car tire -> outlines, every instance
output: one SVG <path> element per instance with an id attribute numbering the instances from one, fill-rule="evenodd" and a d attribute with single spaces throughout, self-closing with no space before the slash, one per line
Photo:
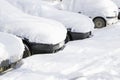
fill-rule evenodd
<path id="1" fill-rule="evenodd" d="M 67 35 L 65 40 L 65 44 L 66 43 L 70 41 L 72 41 L 71 33 L 72 32 L 68 30 Z"/>
<path id="2" fill-rule="evenodd" d="M 65 43 L 69 42 L 70 40 L 70 36 L 67 34 L 65 41 Z"/>
<path id="3" fill-rule="evenodd" d="M 119 20 L 120 18 L 120 13 L 119 11 L 118 18 Z"/>
<path id="4" fill-rule="evenodd" d="M 30 49 L 28 45 L 24 43 L 25 49 L 23 56 L 23 58 L 24 58 L 28 57 L 32 55 Z"/>
<path id="5" fill-rule="evenodd" d="M 95 25 L 95 28 L 102 28 L 106 26 L 106 22 L 105 19 L 101 18 L 95 18 L 93 21 Z"/>

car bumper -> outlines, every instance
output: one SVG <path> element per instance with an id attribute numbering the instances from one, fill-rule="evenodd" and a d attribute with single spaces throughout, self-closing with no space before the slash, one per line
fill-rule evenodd
<path id="1" fill-rule="evenodd" d="M 112 16 L 114 17 L 106 17 L 107 25 L 110 25 L 118 22 L 118 17 L 116 16 Z"/>
<path id="2" fill-rule="evenodd" d="M 89 38 L 92 34 L 91 30 L 90 32 L 83 33 L 73 32 L 71 32 L 69 30 L 68 35 L 70 35 L 70 40 L 79 40 L 87 38 Z"/>
<path id="3" fill-rule="evenodd" d="M 22 60 L 19 60 L 13 63 L 9 63 L 11 62 L 9 60 L 5 60 L 1 62 L 0 67 L 0 74 L 2 74 L 6 72 L 16 66 L 16 64 L 20 62 Z"/>
<path id="4" fill-rule="evenodd" d="M 65 42 L 63 41 L 59 43 L 54 45 L 52 44 L 46 44 L 34 43 L 30 43 L 31 49 L 33 54 L 39 54 L 42 53 L 40 54 L 47 53 L 53 53 L 58 51 L 64 48 L 64 46 Z"/>

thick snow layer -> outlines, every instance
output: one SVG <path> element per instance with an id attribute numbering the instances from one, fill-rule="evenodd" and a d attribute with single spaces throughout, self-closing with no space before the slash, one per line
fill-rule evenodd
<path id="1" fill-rule="evenodd" d="M 23 11 L 32 15 L 40 16 L 52 19 L 54 19 L 64 24 L 67 28 L 71 28 L 72 32 L 82 32 L 80 33 L 84 32 L 82 33 L 88 32 L 93 30 L 94 26 L 94 25 L 91 19 L 86 16 L 80 14 L 64 11 L 62 11 L 54 8 L 50 6 L 48 6 L 48 3 L 42 2 L 40 1 L 42 0 L 33 0 L 35 1 L 31 0 L 13 0 L 15 1 L 11 0 L 8 0 L 8 2 L 9 2 L 15 6 L 23 10 Z"/>
<path id="2" fill-rule="evenodd" d="M 72 80 L 120 80 L 120 36 L 120 22 L 118 23 L 113 25 L 102 29 L 96 30 L 94 32 L 94 36 L 91 38 L 83 40 L 74 41 L 67 43 L 65 49 L 55 54 L 37 55 L 32 56 L 28 58 L 24 59 L 24 63 L 21 67 L 19 72 L 19 70 L 15 70 L 11 72 L 7 73 L 2 76 L 0 76 L 0 79 L 5 80 L 7 79 L 12 80 L 19 80 L 19 76 L 20 77 L 24 78 L 21 80 L 26 80 L 27 76 L 25 78 L 24 73 L 25 73 L 28 75 L 30 75 L 35 73 L 35 75 L 33 75 L 33 78 L 39 78 L 38 74 L 42 76 L 42 75 L 46 75 L 47 77 L 51 76 L 59 80 L 65 80 L 63 79 Z M 24 75 L 19 75 L 19 74 L 23 74 Z M 32 70 L 32 74 L 31 72 Z M 29 73 L 30 71 L 30 74 Z"/>
<path id="3" fill-rule="evenodd" d="M 21 59 L 23 55 L 24 50 L 24 46 L 22 42 L 22 40 L 17 37 L 10 34 L 0 32 L 0 64 L 1 62 L 2 61 L 8 59 L 6 60 L 10 60 L 10 64 L 11 63 L 15 62 Z"/>
<path id="4" fill-rule="evenodd" d="M 100 16 L 104 17 L 109 16 L 116 16 L 118 11 L 118 7 L 115 5 L 117 4 L 115 4 L 110 0 L 85 0 L 87 1 L 81 0 L 63 0 L 62 3 L 62 5 L 65 7 L 63 8 L 70 11 L 79 12 L 83 12 L 81 13 L 89 16 L 92 17 Z M 115 12 L 116 10 L 116 14 Z"/>
<path id="5" fill-rule="evenodd" d="M 54 19 L 61 22 L 65 25 L 66 25 L 66 27 L 71 29 L 72 32 L 84 32 L 82 33 L 92 31 L 94 27 L 94 25 L 91 19 L 86 16 L 76 13 L 73 13 L 71 12 L 58 10 L 54 8 L 50 7 L 46 5 L 45 7 L 43 3 L 42 8 L 41 16 L 48 18 Z M 54 12 L 50 14 L 49 12 Z"/>
<path id="6" fill-rule="evenodd" d="M 56 44 L 60 42 L 65 40 L 67 31 L 64 26 L 60 23 L 56 21 L 42 18 L 28 15 L 23 13 L 23 12 L 19 10 L 6 1 L 4 0 L 0 0 L 0 31 L 5 32 L 11 33 L 21 37 L 24 38 L 30 39 L 28 40 L 31 42 L 41 43 L 44 44 Z"/>

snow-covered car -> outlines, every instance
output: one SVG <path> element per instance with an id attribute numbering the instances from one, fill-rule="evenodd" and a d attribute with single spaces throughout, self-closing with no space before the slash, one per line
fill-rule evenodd
<path id="1" fill-rule="evenodd" d="M 54 7 L 58 8 L 59 9 L 70 11 L 75 12 L 89 16 L 94 22 L 96 28 L 101 28 L 107 26 L 105 25 L 109 25 L 117 22 L 118 20 L 117 21 L 118 13 L 118 8 L 117 6 L 113 1 L 109 0 L 61 0 L 61 2 L 59 2 L 55 5 L 54 3 Z"/>
<path id="2" fill-rule="evenodd" d="M 94 25 L 91 19 L 86 16 L 76 13 L 66 11 L 62 11 L 52 7 L 48 5 L 40 0 L 33 0 L 35 1 L 31 0 L 6 0 L 9 2 L 13 5 L 20 9 L 26 13 L 37 16 L 48 18 L 56 20 L 64 24 L 66 27 L 68 31 L 68 35 L 70 39 L 70 40 L 74 40 L 83 39 L 87 38 L 91 36 L 91 32 L 93 31 L 94 27 Z"/>
<path id="3" fill-rule="evenodd" d="M 33 16 L 26 14 L 19 10 L 15 7 L 11 5 L 11 4 L 4 0 L 0 0 L 0 30 L 1 32 L 5 32 L 13 34 L 17 36 L 18 36 L 23 39 L 24 44 L 27 45 L 26 48 L 30 52 L 33 54 L 45 52 L 44 53 L 50 52 L 54 52 L 59 50 L 64 47 L 64 42 L 66 37 L 67 31 L 63 24 L 60 23 L 56 21 L 49 19 L 42 18 Z"/>
<path id="4" fill-rule="evenodd" d="M 11 68 L 14 68 L 20 61 L 21 63 L 22 56 L 23 58 L 24 49 L 24 45 L 21 39 L 17 37 L 14 35 L 0 32 L 0 73 L 1 73 Z"/>
<path id="5" fill-rule="evenodd" d="M 114 3 L 115 1 L 115 3 L 118 7 L 119 14 L 118 15 L 118 19 L 120 19 L 120 0 L 112 0 Z"/>

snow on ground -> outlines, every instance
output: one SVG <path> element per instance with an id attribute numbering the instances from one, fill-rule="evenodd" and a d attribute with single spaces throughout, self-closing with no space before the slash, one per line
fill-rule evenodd
<path id="1" fill-rule="evenodd" d="M 94 32 L 94 33 L 93 37 L 87 39 L 75 41 L 70 41 L 72 42 L 67 43 L 65 49 L 59 52 L 54 54 L 36 55 L 30 57 L 23 60 L 24 64 L 18 69 L 12 71 L 0 76 L 0 79 L 3 80 L 25 80 L 29 78 L 29 76 L 32 78 L 40 80 L 48 80 L 46 79 L 53 80 L 95 80 L 120 80 L 120 56 L 120 36 L 120 22 L 118 23 L 108 27 L 101 29 L 97 30 L 97 28 Z"/>
<path id="2" fill-rule="evenodd" d="M 6 74 L 2 76 L 0 76 L 0 80 L 34 80 L 32 79 L 37 80 L 66 80 L 64 79 L 59 79 L 55 77 L 54 76 L 47 73 L 39 72 L 35 72 L 30 70 L 24 69 L 19 69 L 9 72 Z"/>

